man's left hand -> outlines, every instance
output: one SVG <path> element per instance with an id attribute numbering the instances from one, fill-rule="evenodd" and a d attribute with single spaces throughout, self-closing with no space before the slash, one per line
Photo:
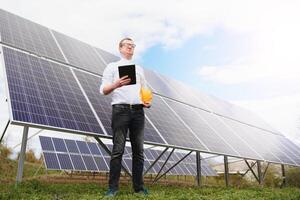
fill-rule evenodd
<path id="1" fill-rule="evenodd" d="M 146 108 L 150 108 L 151 106 L 151 104 L 149 103 L 143 103 L 143 106 Z"/>

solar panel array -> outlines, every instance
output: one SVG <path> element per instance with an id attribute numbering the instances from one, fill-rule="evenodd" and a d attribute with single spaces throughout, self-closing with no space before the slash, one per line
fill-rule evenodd
<path id="1" fill-rule="evenodd" d="M 119 58 L 105 51 L 82 42 L 12 14 L 0 9 L 0 36 L 3 61 L 6 74 L 12 123 L 35 126 L 97 136 L 110 137 L 112 133 L 110 124 L 111 114 L 110 97 L 106 97 L 99 94 L 99 90 L 101 75 L 107 63 L 119 60 Z M 202 93 L 180 82 L 149 70 L 144 70 L 150 86 L 155 92 L 152 108 L 146 110 L 145 143 L 187 149 L 252 159 L 265 160 L 270 162 L 294 165 L 300 165 L 300 148 L 254 115 L 246 110 L 232 104 Z"/>
<path id="2" fill-rule="evenodd" d="M 42 136 L 39 136 L 44 158 L 46 168 L 49 170 L 63 170 L 80 171 L 103 172 L 109 172 L 109 165 L 110 157 L 102 147 L 98 143 L 66 139 Z M 191 155 L 186 158 L 178 165 L 167 174 L 171 175 L 196 175 L 196 165 Z M 147 170 L 151 164 L 159 155 L 163 151 L 159 150 L 145 149 L 145 161 L 144 170 Z M 126 146 L 123 158 L 123 164 L 128 171 L 132 173 L 132 160 L 131 147 Z M 203 160 L 201 164 L 201 171 L 203 176 L 217 176 L 216 172 Z M 165 154 L 159 161 L 149 172 L 150 174 L 154 174 L 158 173 L 162 164 L 166 159 L 166 155 Z M 175 152 L 168 163 L 168 168 L 184 156 L 184 154 L 180 152 Z M 112 149 L 112 145 L 108 145 L 108 149 Z M 168 169 L 167 167 L 163 172 Z"/>

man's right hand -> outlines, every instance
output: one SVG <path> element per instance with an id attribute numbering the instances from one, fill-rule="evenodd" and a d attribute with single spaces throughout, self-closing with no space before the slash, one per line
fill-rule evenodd
<path id="1" fill-rule="evenodd" d="M 131 80 L 131 79 L 127 77 L 129 76 L 123 76 L 125 77 L 122 77 L 113 83 L 104 87 L 103 89 L 103 93 L 106 95 L 110 94 L 113 90 L 118 88 L 129 84 Z"/>
<path id="2" fill-rule="evenodd" d="M 124 76 L 122 77 L 112 84 L 114 84 L 114 89 L 121 87 L 125 85 L 128 85 L 130 83 L 131 79 L 129 78 L 127 77 L 129 76 Z"/>

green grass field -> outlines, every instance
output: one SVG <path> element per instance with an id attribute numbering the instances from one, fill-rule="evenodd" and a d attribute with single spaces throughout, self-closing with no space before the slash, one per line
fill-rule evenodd
<path id="1" fill-rule="evenodd" d="M 194 187 L 174 186 L 154 185 L 148 187 L 150 190 L 150 195 L 146 196 L 138 195 L 134 195 L 130 186 L 122 185 L 119 193 L 115 199 L 134 199 L 142 199 L 163 200 L 167 199 L 178 200 L 184 200 L 191 199 L 195 200 L 202 199 L 223 200 L 248 199 L 269 199 L 296 200 L 300 199 L 300 188 L 286 188 L 282 189 L 266 188 L 246 188 L 240 189 L 234 188 L 212 187 L 206 187 L 202 188 Z M 102 185 L 95 183 L 48 183 L 35 180 L 27 181 L 17 186 L 13 184 L 1 184 L 0 189 L 0 199 L 52 199 L 68 199 L 72 200 L 91 199 L 103 199 L 103 195 L 107 187 L 106 185 Z"/>
<path id="2" fill-rule="evenodd" d="M 58 171 L 48 171 L 46 176 L 44 167 L 41 164 L 25 163 L 24 172 L 24 178 L 22 184 L 15 186 L 15 179 L 17 168 L 17 161 L 5 158 L 0 158 L 0 199 L 34 199 L 38 200 L 43 199 L 55 200 L 66 199 L 74 200 L 89 199 L 103 199 L 103 195 L 107 188 L 107 180 L 97 180 L 92 177 L 88 178 L 79 179 L 75 176 L 71 177 Z M 159 184 L 152 185 L 147 183 L 146 185 L 150 191 L 150 195 L 145 197 L 140 195 L 134 195 L 131 188 L 130 182 L 123 181 L 119 194 L 115 199 L 133 200 L 138 199 L 142 199 L 163 200 L 167 199 L 180 200 L 190 199 L 199 200 L 197 199 L 227 200 L 244 199 L 242 200 L 255 199 L 270 199 L 275 200 L 279 199 L 286 200 L 300 200 L 300 188 L 292 187 L 287 187 L 282 189 L 276 188 L 260 187 L 255 183 L 240 185 L 241 189 L 237 187 L 225 188 L 222 182 L 223 178 L 219 176 L 218 181 L 214 179 L 215 186 L 207 186 L 199 188 L 195 186 L 182 186 L 175 180 L 175 186 L 173 181 L 173 185 L 168 185 L 164 182 Z M 299 171 L 292 176 L 299 176 Z M 235 181 L 232 176 L 231 181 Z M 217 184 L 219 179 L 221 183 Z"/>

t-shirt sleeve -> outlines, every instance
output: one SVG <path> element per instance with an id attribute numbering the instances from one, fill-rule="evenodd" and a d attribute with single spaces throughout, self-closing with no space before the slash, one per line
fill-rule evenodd
<path id="1" fill-rule="evenodd" d="M 103 92 L 103 88 L 108 85 L 113 83 L 113 76 L 112 65 L 110 64 L 108 64 L 103 73 L 102 80 L 100 87 L 100 93 L 103 94 L 104 94 Z"/>

